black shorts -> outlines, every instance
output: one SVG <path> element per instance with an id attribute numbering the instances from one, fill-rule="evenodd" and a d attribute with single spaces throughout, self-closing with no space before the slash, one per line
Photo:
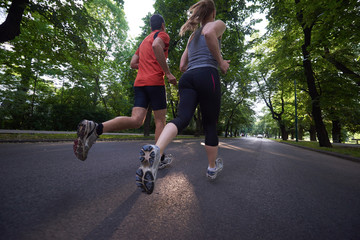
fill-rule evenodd
<path id="1" fill-rule="evenodd" d="M 166 95 L 165 86 L 144 86 L 140 87 L 134 87 L 135 96 L 135 100 L 134 107 L 137 107 L 148 108 L 149 104 L 151 106 L 153 110 L 160 110 L 165 109 L 167 108 L 166 99 Z"/>

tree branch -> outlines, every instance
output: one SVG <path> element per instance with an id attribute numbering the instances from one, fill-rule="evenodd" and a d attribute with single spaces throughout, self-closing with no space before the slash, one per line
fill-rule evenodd
<path id="1" fill-rule="evenodd" d="M 0 26 L 0 43 L 3 43 L 7 41 L 13 40 L 16 36 L 20 35 L 20 26 L 22 19 L 23 14 L 26 7 L 29 2 L 29 0 L 13 0 L 11 5 L 6 19 Z"/>
<path id="2" fill-rule="evenodd" d="M 322 57 L 332 64 L 339 70 L 343 72 L 345 74 L 354 79 L 356 84 L 359 86 L 360 86 L 360 76 L 340 62 L 335 59 L 335 58 L 330 52 L 328 48 L 325 48 L 325 53 Z"/>

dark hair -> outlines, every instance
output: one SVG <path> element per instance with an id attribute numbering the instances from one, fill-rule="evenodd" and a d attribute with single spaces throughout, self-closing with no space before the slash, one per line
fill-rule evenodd
<path id="1" fill-rule="evenodd" d="M 159 14 L 154 14 L 150 19 L 151 30 L 153 31 L 156 30 L 160 30 L 162 26 L 162 23 L 165 23 L 164 18 Z"/>

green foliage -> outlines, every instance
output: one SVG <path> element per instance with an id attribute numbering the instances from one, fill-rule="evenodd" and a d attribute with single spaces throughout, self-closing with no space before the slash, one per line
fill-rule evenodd
<path id="1" fill-rule="evenodd" d="M 231 133 L 250 131 L 274 136 L 279 135 L 279 126 L 285 126 L 286 134 L 295 135 L 295 107 L 294 84 L 296 80 L 298 127 L 302 135 L 314 125 L 312 113 L 312 100 L 309 94 L 308 84 L 304 75 L 302 48 L 304 42 L 303 27 L 311 28 L 311 41 L 307 51 L 311 60 L 323 118 L 329 133 L 335 120 L 340 122 L 344 132 L 360 132 L 360 44 L 360 3 L 356 0 L 329 1 L 291 0 L 280 1 L 268 0 L 216 0 L 217 18 L 226 22 L 227 28 L 222 39 L 222 50 L 224 59 L 232 60 L 227 75 L 221 75 L 222 103 L 219 125 L 220 132 Z M 134 41 L 127 40 L 127 25 L 122 0 L 96 0 L 76 1 L 41 0 L 30 2 L 24 16 L 19 37 L 0 46 L 0 128 L 27 129 L 73 130 L 80 119 L 87 118 L 100 122 L 119 115 L 130 115 L 133 102 L 133 83 L 137 72 L 129 68 L 131 57 L 142 39 L 150 33 L 149 20 L 153 13 L 149 13 L 143 20 L 145 24 L 142 34 Z M 197 0 L 157 0 L 154 5 L 155 12 L 164 16 L 166 29 L 171 38 L 168 62 L 173 74 L 180 80 L 179 62 L 189 36 L 179 37 L 179 30 L 187 18 L 187 9 Z M 246 42 L 244 36 L 257 34 L 253 27 L 258 20 L 246 21 L 258 9 L 267 13 L 268 26 L 266 36 Z M 179 98 L 177 88 L 167 84 L 168 120 L 174 118 Z M 266 100 L 271 109 L 257 125 L 252 125 L 255 121 L 252 105 L 259 98 Z M 2 1 L 0 7 L 9 9 L 11 1 Z M 188 132 L 195 132 L 197 121 L 193 121 Z M 282 116 L 276 123 L 272 117 Z M 298 14 L 302 14 L 301 22 Z"/>
<path id="2" fill-rule="evenodd" d="M 115 91 L 128 92 L 129 85 L 124 76 L 128 75 L 131 45 L 125 41 L 127 36 L 126 32 L 128 29 L 123 8 L 123 1 L 100 0 L 77 2 L 79 1 L 38 1 L 30 3 L 23 20 L 21 35 L 14 40 L 2 45 L 0 50 L 1 60 L 0 77 L 1 81 L 0 94 L 1 111 L 0 128 L 31 129 L 50 129 L 59 130 L 74 129 L 78 121 L 84 118 L 89 118 L 100 121 L 104 121 L 122 111 L 128 113 L 128 95 L 114 97 Z"/>
<path id="3" fill-rule="evenodd" d="M 293 131 L 295 115 L 294 110 L 294 80 L 297 84 L 299 129 L 310 130 L 310 126 L 314 124 L 311 109 L 311 99 L 302 64 L 302 44 L 304 43 L 303 28 L 307 27 L 311 29 L 311 41 L 307 50 L 312 54 L 308 56 L 312 62 L 312 66 L 316 83 L 316 89 L 320 96 L 319 101 L 323 114 L 324 122 L 331 128 L 331 121 L 340 121 L 343 128 L 353 132 L 359 131 L 360 125 L 359 115 L 360 103 L 359 94 L 360 90 L 359 45 L 359 10 L 360 4 L 357 0 L 343 1 L 326 1 L 290 0 L 282 1 L 263 0 L 259 2 L 268 13 L 267 18 L 269 22 L 267 37 L 266 41 L 258 41 L 257 50 L 254 55 L 257 60 L 253 62 L 254 78 L 261 83 L 257 91 L 259 95 L 265 92 L 266 100 L 271 99 L 273 103 L 280 102 L 280 96 L 284 96 L 285 104 L 283 119 L 289 132 Z M 299 15 L 302 15 L 302 22 L 299 23 Z M 276 105 L 273 109 L 280 109 Z M 263 77 L 267 80 L 265 85 Z"/>

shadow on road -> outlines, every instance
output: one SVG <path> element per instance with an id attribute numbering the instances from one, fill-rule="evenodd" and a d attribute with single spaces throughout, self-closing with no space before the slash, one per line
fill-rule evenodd
<path id="1" fill-rule="evenodd" d="M 90 232 L 84 237 L 84 240 L 112 239 L 111 238 L 114 233 L 115 233 L 119 226 L 119 223 L 121 223 L 131 210 L 139 197 L 142 193 L 137 188 L 124 202 L 107 217 L 94 229 Z"/>

